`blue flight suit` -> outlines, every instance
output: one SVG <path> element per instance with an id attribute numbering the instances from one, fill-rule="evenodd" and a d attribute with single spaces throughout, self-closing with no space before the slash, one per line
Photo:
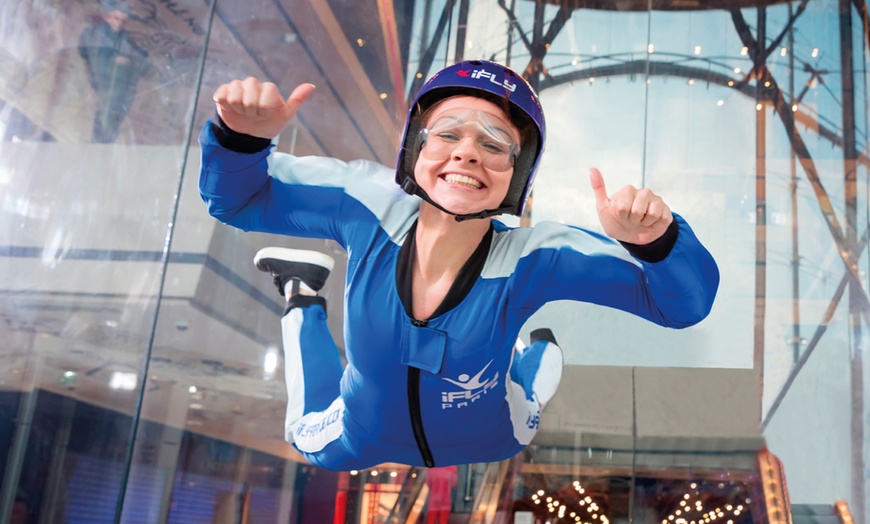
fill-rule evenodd
<path id="1" fill-rule="evenodd" d="M 415 227 L 421 201 L 397 187 L 393 169 L 368 161 L 344 162 L 333 158 L 293 156 L 273 151 L 263 139 L 241 140 L 219 122 L 206 124 L 199 138 L 202 146 L 201 195 L 214 218 L 243 230 L 336 240 L 348 253 L 344 308 L 344 336 L 347 364 L 342 371 L 335 345 L 326 329 L 322 298 L 291 308 L 283 320 L 288 396 L 287 437 L 312 463 L 335 470 L 361 469 L 385 462 L 430 466 L 497 461 L 514 456 L 530 442 L 538 429 L 540 410 L 554 392 L 561 373 L 562 355 L 557 345 L 541 341 L 521 353 L 513 351 L 521 326 L 546 302 L 568 299 L 593 303 L 626 311 L 666 327 L 683 328 L 703 320 L 711 309 L 719 281 L 718 267 L 684 220 L 676 214 L 661 260 L 644 261 L 646 246 L 624 245 L 584 229 L 546 221 L 531 228 L 512 228 L 496 220 L 439 308 L 429 319 L 414 319 L 410 313 L 411 268 Z"/>

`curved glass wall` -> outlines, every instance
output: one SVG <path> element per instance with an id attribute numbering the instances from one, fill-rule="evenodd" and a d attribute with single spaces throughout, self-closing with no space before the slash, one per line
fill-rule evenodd
<path id="1" fill-rule="evenodd" d="M 0 522 L 38 524 L 58 522 L 422 522 L 441 508 L 438 494 L 445 495 L 449 522 L 731 522 L 767 522 L 791 514 L 867 522 L 867 405 L 863 348 L 870 322 L 867 294 L 868 164 L 867 20 L 865 3 L 825 0 L 796 2 L 602 1 L 597 2 L 258 0 L 235 2 L 13 0 L 0 6 L 0 337 Z M 599 231 L 587 170 L 599 167 L 611 192 L 626 184 L 652 188 L 689 222 L 719 262 L 723 282 L 712 313 L 703 323 L 682 331 L 665 330 L 612 310 L 571 303 L 550 304 L 531 319 L 522 334 L 546 325 L 555 332 L 567 360 L 559 392 L 546 409 L 536 441 L 513 460 L 434 471 L 388 463 L 365 471 L 339 473 L 308 466 L 282 437 L 285 400 L 280 330 L 281 298 L 251 261 L 258 248 L 273 245 L 322 250 L 340 262 L 323 293 L 331 304 L 341 304 L 344 252 L 330 242 L 240 232 L 211 219 L 197 193 L 198 131 L 214 111 L 211 96 L 219 84 L 249 75 L 275 82 L 285 95 L 303 81 L 318 87 L 278 142 L 282 152 L 394 163 L 408 98 L 439 67 L 468 58 L 496 59 L 524 72 L 540 93 L 548 124 L 548 145 L 527 214 L 511 226 L 557 220 Z M 341 342 L 342 313 L 335 308 L 328 322 Z"/>

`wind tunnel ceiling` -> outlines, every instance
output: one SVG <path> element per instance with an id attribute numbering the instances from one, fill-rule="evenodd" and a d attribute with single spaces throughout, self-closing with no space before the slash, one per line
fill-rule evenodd
<path id="1" fill-rule="evenodd" d="M 137 93 L 124 124 L 131 129 L 123 133 L 116 143 L 142 145 L 179 145 L 185 143 L 191 95 L 196 94 L 195 129 L 214 111 L 210 96 L 220 83 L 251 76 L 276 83 L 286 97 L 297 84 L 310 81 L 319 87 L 314 97 L 301 109 L 296 122 L 300 132 L 298 144 L 300 154 L 325 154 L 342 158 L 370 158 L 389 165 L 394 163 L 399 123 L 404 118 L 405 104 L 401 90 L 415 2 L 332 0 L 254 0 L 246 2 L 217 1 L 210 24 L 211 2 L 127 0 L 131 13 L 126 27 L 137 45 L 148 52 L 149 68 L 137 87 Z M 0 98 L 18 111 L 44 136 L 62 143 L 87 143 L 90 135 L 82 130 L 90 124 L 97 96 L 88 89 L 71 89 L 88 84 L 85 68 L 77 49 L 78 36 L 86 24 L 100 21 L 97 1 L 79 0 L 65 5 L 49 16 L 32 7 L 27 16 L 43 28 L 24 57 L 0 49 Z M 201 60 L 206 50 L 206 61 L 200 78 Z"/>
<path id="2" fill-rule="evenodd" d="M 260 70 L 260 78 L 277 83 L 285 96 L 300 82 L 311 82 L 319 87 L 314 96 L 299 112 L 297 122 L 311 134 L 312 148 L 299 153 L 325 154 L 342 158 L 372 158 L 388 165 L 395 163 L 395 144 L 405 109 L 404 94 L 401 87 L 406 67 L 414 2 L 388 2 L 341 0 L 261 0 L 255 3 L 217 2 L 216 18 L 229 34 L 229 41 L 213 38 L 206 67 L 211 69 L 205 80 L 207 90 L 235 76 L 216 77 L 222 70 L 228 58 L 237 55 L 248 63 L 249 69 Z M 236 76 L 243 78 L 246 73 L 239 70 Z"/>
<path id="3" fill-rule="evenodd" d="M 212 110 L 211 93 L 222 82 L 251 75 L 277 83 L 285 95 L 300 82 L 313 82 L 319 90 L 299 114 L 299 154 L 325 154 L 342 158 L 370 158 L 389 165 L 394 164 L 398 130 L 405 113 L 404 84 L 412 22 L 428 8 L 434 18 L 445 6 L 444 2 L 352 0 L 258 0 L 235 2 L 218 0 L 208 42 L 208 53 L 197 103 L 196 124 L 206 120 Z M 173 1 L 127 0 L 133 11 L 128 27 L 137 43 L 148 51 L 152 67 L 141 82 L 128 120 L 134 131 L 125 141 L 142 145 L 169 145 L 185 143 L 191 92 L 196 90 L 200 62 L 209 27 L 209 2 L 181 4 Z M 8 102 L 49 136 L 63 143 L 81 143 L 89 140 L 82 123 L 90 121 L 96 97 L 88 90 L 75 90 L 62 87 L 88 85 L 75 42 L 86 20 L 98 20 L 97 3 L 81 0 L 63 5 L 63 15 L 45 24 L 50 36 L 33 43 L 36 63 L 23 64 L 0 48 L 0 71 L 7 80 L 0 82 L 0 99 Z M 632 10 L 660 9 L 730 9 L 781 2 L 739 0 L 541 0 L 575 9 Z M 453 8 L 458 14 L 462 2 L 453 1 Z"/>

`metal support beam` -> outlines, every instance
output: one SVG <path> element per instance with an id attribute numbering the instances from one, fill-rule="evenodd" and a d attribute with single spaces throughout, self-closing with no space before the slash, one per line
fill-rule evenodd
<path id="1" fill-rule="evenodd" d="M 412 85 L 409 91 L 409 95 L 408 104 L 410 104 L 414 97 L 428 77 L 428 73 L 434 60 L 435 54 L 439 46 L 446 27 L 452 13 L 453 5 L 455 0 L 447 0 L 429 44 L 421 54 L 418 66 L 417 72 L 414 77 Z"/>
<path id="2" fill-rule="evenodd" d="M 755 227 L 755 279 L 753 339 L 753 367 L 756 378 L 759 396 L 763 395 L 764 387 L 765 329 L 766 311 L 766 276 L 767 272 L 766 257 L 767 252 L 766 195 L 766 133 L 767 127 L 766 110 L 756 110 L 756 138 Z M 759 47 L 766 41 L 766 8 L 762 6 L 757 8 L 757 27 Z M 750 55 L 753 60 L 753 72 L 763 68 L 765 57 L 759 52 Z M 762 415 L 759 401 L 757 419 L 760 425 Z"/>
<path id="3" fill-rule="evenodd" d="M 506 55 L 505 66 L 506 64 L 509 68 L 511 64 L 514 34 L 517 24 L 515 14 L 515 10 L 516 0 L 511 0 L 511 4 L 508 13 L 509 22 L 508 23 L 508 27 L 506 51 Z M 503 2 L 500 2 L 500 5 L 504 6 Z"/>
<path id="4" fill-rule="evenodd" d="M 856 246 L 858 206 L 857 197 L 857 158 L 855 128 L 854 69 L 852 21 L 852 2 L 848 0 L 839 0 L 840 51 L 843 145 L 844 192 L 846 219 L 846 241 L 853 250 Z M 849 321 L 852 332 L 851 337 L 851 467 L 852 500 L 856 502 L 853 516 L 857 522 L 865 523 L 865 493 L 864 426 L 863 341 L 861 320 L 866 314 L 867 303 L 860 300 L 865 292 L 861 282 L 853 279 L 849 283 Z"/>
<path id="5" fill-rule="evenodd" d="M 792 342 L 793 364 L 799 360 L 801 351 L 800 312 L 800 269 L 801 259 L 799 245 L 798 179 L 795 153 L 793 149 L 789 152 L 789 179 L 791 231 L 792 248 L 791 253 L 792 289 Z M 795 104 L 795 77 L 794 73 L 795 61 L 793 21 L 797 18 L 790 3 L 788 9 L 790 22 L 788 26 L 788 51 L 789 60 L 788 77 L 788 97 Z"/>
<path id="6" fill-rule="evenodd" d="M 456 40 L 454 50 L 454 63 L 458 63 L 464 60 L 464 50 L 466 46 L 466 38 L 469 4 L 469 0 L 460 0 L 457 24 Z"/>
<path id="7" fill-rule="evenodd" d="M 820 180 L 815 164 L 801 136 L 796 130 L 794 114 L 791 106 L 786 101 L 773 76 L 767 66 L 763 64 L 757 73 L 760 83 L 768 90 L 774 105 L 774 109 L 781 119 L 797 157 L 812 186 L 824 218 L 848 274 L 860 285 L 861 280 L 858 271 L 858 254 L 852 252 L 852 248 L 847 241 L 828 194 Z M 732 19 L 743 42 L 749 49 L 750 57 L 759 52 L 759 46 L 755 41 L 740 11 L 731 11 Z M 862 301 L 862 318 L 870 326 L 870 308 L 866 307 L 870 303 L 866 291 L 862 292 L 856 299 Z"/>
<path id="8" fill-rule="evenodd" d="M 765 416 L 760 429 L 764 432 L 786 396 L 795 380 L 813 353 L 831 321 L 845 292 L 849 279 L 849 274 L 844 274 L 812 337 L 808 342 L 806 349 L 801 353 L 800 357 L 791 370 L 788 377 L 772 403 L 770 408 Z M 862 250 L 866 247 L 870 233 L 870 228 L 866 228 L 862 237 L 858 242 L 857 247 Z"/>

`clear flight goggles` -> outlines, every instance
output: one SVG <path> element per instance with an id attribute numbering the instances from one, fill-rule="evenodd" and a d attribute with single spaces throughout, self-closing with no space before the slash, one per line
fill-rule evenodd
<path id="1" fill-rule="evenodd" d="M 477 110 L 460 110 L 439 115 L 428 127 L 420 130 L 420 139 L 422 144 L 421 155 L 431 161 L 443 161 L 448 159 L 461 144 L 470 139 L 479 156 L 479 160 L 484 167 L 496 171 L 505 171 L 512 168 L 521 148 L 512 137 L 506 123 L 486 112 Z"/>

